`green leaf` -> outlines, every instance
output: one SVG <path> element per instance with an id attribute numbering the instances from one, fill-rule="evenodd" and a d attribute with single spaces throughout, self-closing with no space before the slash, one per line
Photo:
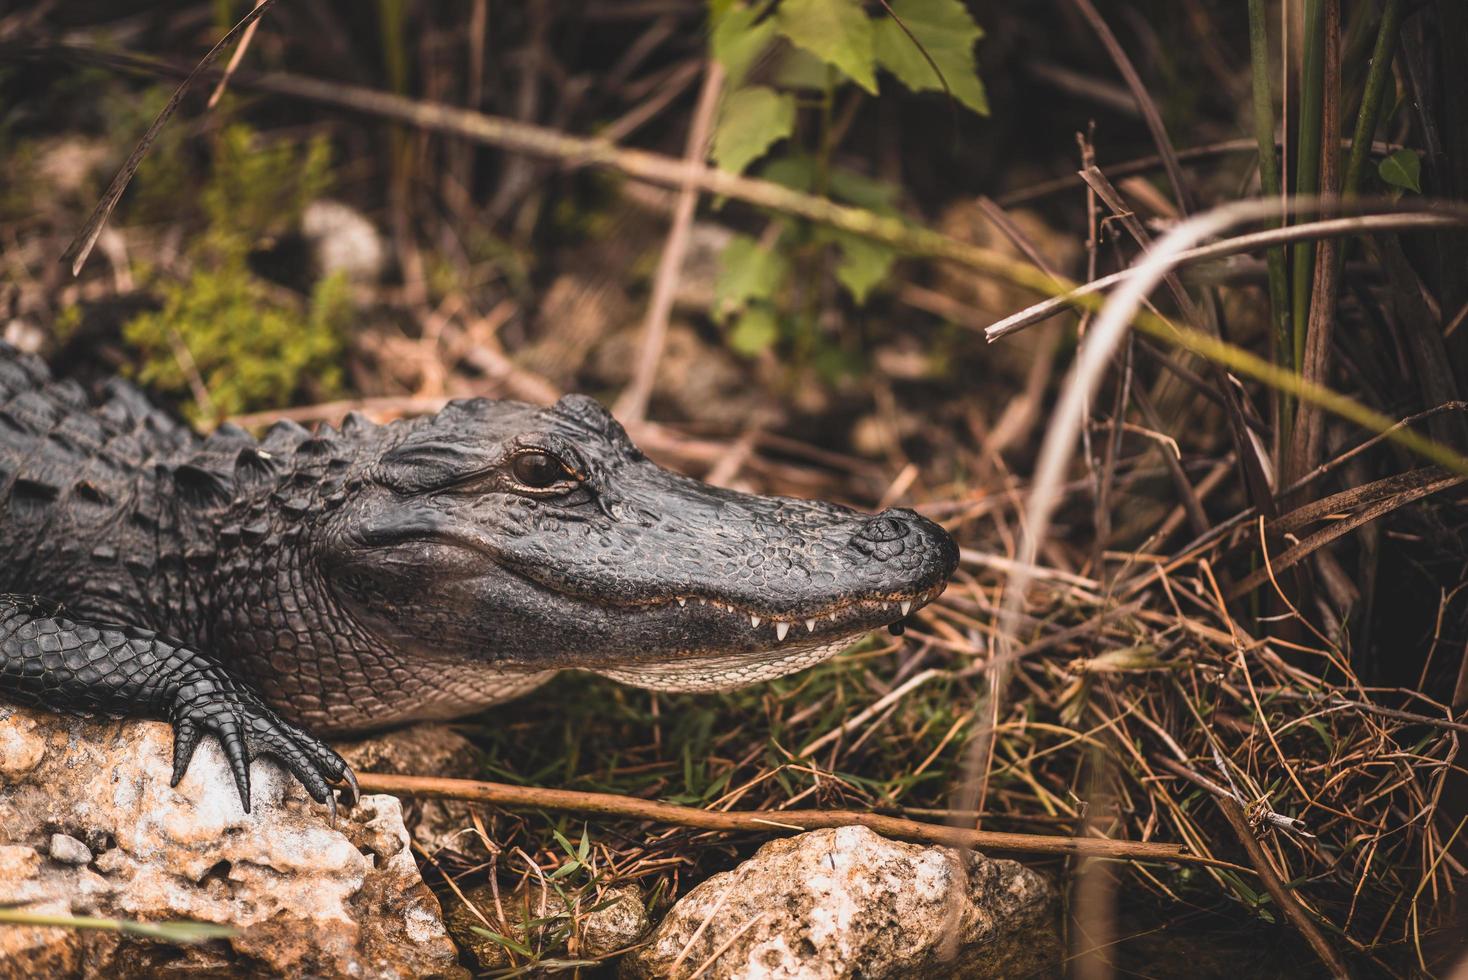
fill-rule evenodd
<path id="1" fill-rule="evenodd" d="M 470 926 L 471 931 L 486 938 L 503 947 L 510 949 L 523 956 L 532 957 L 536 954 L 529 946 L 515 939 L 479 926 Z"/>
<path id="2" fill-rule="evenodd" d="M 725 91 L 730 92 L 738 88 L 752 67 L 765 52 L 775 35 L 776 25 L 772 17 L 756 24 L 761 12 L 745 4 L 737 3 L 722 11 L 712 7 L 710 45 L 712 57 L 721 64 L 725 72 Z"/>
<path id="3" fill-rule="evenodd" d="M 777 15 L 779 31 L 793 43 L 835 67 L 874 96 L 878 91 L 875 75 L 875 57 L 872 25 L 859 0 L 783 0 Z"/>
<path id="4" fill-rule="evenodd" d="M 911 33 L 911 38 L 893 17 L 880 18 L 875 25 L 875 51 L 877 62 L 913 91 L 943 91 L 945 81 L 953 97 L 976 113 L 988 115 L 989 109 L 984 89 L 977 73 L 974 45 L 983 35 L 961 0 L 892 0 L 892 10 Z M 942 78 L 934 70 L 936 64 Z"/>
<path id="5" fill-rule="evenodd" d="M 894 184 L 869 177 L 851 169 L 836 167 L 830 171 L 829 182 L 831 195 L 837 199 L 884 216 L 897 216 L 896 202 L 901 190 Z"/>
<path id="6" fill-rule="evenodd" d="M 762 305 L 756 305 L 748 308 L 731 329 L 728 336 L 729 347 L 738 353 L 753 357 L 772 347 L 779 337 L 779 327 L 777 319 L 769 308 Z"/>
<path id="7" fill-rule="evenodd" d="M 792 134 L 795 120 L 795 101 L 792 95 L 761 86 L 750 86 L 734 92 L 725 99 L 714 135 L 712 153 L 713 159 L 720 168 L 735 173 L 740 173 L 752 162 L 761 156 L 774 144 Z"/>
<path id="8" fill-rule="evenodd" d="M 847 290 L 858 305 L 864 304 L 873 289 L 886 279 L 897 256 L 896 251 L 888 246 L 857 236 L 839 232 L 832 235 L 842 255 L 836 269 L 836 278 Z"/>
<path id="9" fill-rule="evenodd" d="M 548 877 L 548 881 L 556 881 L 575 873 L 581 866 L 580 861 L 572 860 L 559 868 Z"/>
<path id="10" fill-rule="evenodd" d="M 771 82 L 782 90 L 822 93 L 832 82 L 832 70 L 826 63 L 809 52 L 791 45 L 782 45 L 772 73 Z"/>
<path id="11" fill-rule="evenodd" d="M 0 924 L 69 928 L 118 932 L 148 937 L 181 944 L 203 942 L 211 939 L 232 937 L 239 931 L 232 927 L 210 923 L 187 921 L 148 923 L 119 919 L 48 914 L 15 908 L 0 908 Z"/>
<path id="12" fill-rule="evenodd" d="M 723 319 L 742 311 L 751 300 L 770 300 L 784 282 L 788 269 L 783 256 L 773 248 L 762 248 L 757 240 L 748 236 L 739 235 L 732 239 L 722 253 L 720 274 L 715 284 L 714 313 L 716 318 Z"/>
<path id="13" fill-rule="evenodd" d="M 1421 162 L 1419 156 L 1412 150 L 1404 148 L 1397 150 L 1379 162 L 1378 171 L 1381 179 L 1389 185 L 1421 194 L 1420 182 Z"/>
<path id="14" fill-rule="evenodd" d="M 814 187 L 817 168 L 813 157 L 804 154 L 782 155 L 763 166 L 760 176 L 764 179 L 798 191 L 809 192 Z"/>

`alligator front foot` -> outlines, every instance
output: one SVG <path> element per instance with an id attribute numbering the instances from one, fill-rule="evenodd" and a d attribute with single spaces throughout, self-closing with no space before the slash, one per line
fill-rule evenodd
<path id="1" fill-rule="evenodd" d="M 212 665 L 195 671 L 180 681 L 170 715 L 175 737 L 172 784 L 176 787 L 183 778 L 203 736 L 212 734 L 219 742 L 230 767 L 244 810 L 251 811 L 250 760 L 261 755 L 274 757 L 292 773 L 316 802 L 327 805 L 334 825 L 338 808 L 331 784 L 342 784 L 342 804 L 350 809 L 357 801 L 359 792 L 355 776 L 342 758 L 331 748 L 308 733 L 281 719 L 249 690 Z"/>
<path id="2" fill-rule="evenodd" d="M 220 741 L 245 810 L 251 808 L 249 766 L 252 756 L 273 756 L 299 780 L 313 799 L 329 807 L 333 823 L 338 809 L 331 784 L 342 784 L 342 803 L 350 808 L 358 798 L 358 785 L 348 765 L 326 744 L 277 716 L 248 685 L 232 676 L 216 660 L 151 631 L 70 620 L 56 604 L 37 597 L 0 595 L 0 695 L 16 701 L 67 711 L 150 717 L 171 722 L 175 737 L 172 784 L 180 783 L 203 736 L 212 735 Z"/>

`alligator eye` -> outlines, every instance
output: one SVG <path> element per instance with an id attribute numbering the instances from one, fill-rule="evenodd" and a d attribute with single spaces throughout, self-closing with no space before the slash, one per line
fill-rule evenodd
<path id="1" fill-rule="evenodd" d="M 519 454 L 512 460 L 511 469 L 516 480 L 526 487 L 541 489 L 549 488 L 570 478 L 571 474 L 565 465 L 556 457 L 544 452 L 531 451 Z"/>

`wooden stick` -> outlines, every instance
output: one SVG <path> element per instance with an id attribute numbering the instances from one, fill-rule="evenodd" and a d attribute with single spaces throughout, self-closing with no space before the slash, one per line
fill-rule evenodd
<path id="1" fill-rule="evenodd" d="M 633 819 L 714 831 L 769 833 L 773 830 L 801 831 L 861 825 L 889 837 L 922 843 L 1062 856 L 1080 856 L 1223 867 L 1247 872 L 1248 868 L 1185 852 L 1180 844 L 1053 836 L 978 830 L 925 823 L 870 812 L 829 810 L 713 811 L 621 795 L 513 785 L 473 780 L 362 772 L 357 778 L 363 792 L 482 802 L 515 809 L 536 809 Z"/>
<path id="2" fill-rule="evenodd" d="M 640 422 L 645 418 L 665 345 L 670 316 L 686 257 L 699 196 L 697 187 L 689 181 L 679 188 L 672 222 L 661 257 L 644 325 L 639 355 L 632 380 L 615 405 L 615 414 L 624 421 Z M 711 58 L 707 64 L 705 77 L 686 143 L 685 161 L 691 169 L 703 166 L 708 154 L 715 115 L 723 89 L 724 73 L 721 64 Z"/>

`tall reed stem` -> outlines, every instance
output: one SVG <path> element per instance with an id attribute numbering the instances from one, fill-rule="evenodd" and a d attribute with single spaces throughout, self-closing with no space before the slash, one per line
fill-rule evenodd
<path id="1" fill-rule="evenodd" d="M 1319 168 L 1321 156 L 1321 133 L 1324 80 L 1324 0 L 1305 0 L 1305 18 L 1297 156 L 1294 188 L 1297 196 L 1314 196 L 1319 189 Z M 1292 274 L 1293 301 L 1291 319 L 1292 343 L 1292 364 L 1297 366 L 1303 363 L 1311 293 L 1313 288 L 1315 247 L 1311 241 L 1295 245 Z"/>
<path id="2" fill-rule="evenodd" d="M 1248 0 L 1254 125 L 1259 151 L 1259 170 L 1261 194 L 1266 198 L 1281 198 L 1283 190 L 1275 134 L 1276 125 L 1270 78 L 1269 46 L 1264 0 Z M 1275 331 L 1276 362 L 1287 369 L 1295 364 L 1290 321 L 1290 302 L 1287 266 L 1283 247 L 1272 247 L 1266 252 L 1271 318 Z M 1277 417 L 1282 428 L 1281 443 L 1288 441 L 1284 429 L 1292 418 L 1293 402 L 1288 394 L 1279 391 Z"/>
<path id="3" fill-rule="evenodd" d="M 1342 185 L 1343 197 L 1349 197 L 1358 193 L 1363 170 L 1377 125 L 1381 106 L 1387 83 L 1391 76 L 1390 70 L 1398 39 L 1404 5 L 1403 0 L 1386 0 L 1379 26 Z"/>

